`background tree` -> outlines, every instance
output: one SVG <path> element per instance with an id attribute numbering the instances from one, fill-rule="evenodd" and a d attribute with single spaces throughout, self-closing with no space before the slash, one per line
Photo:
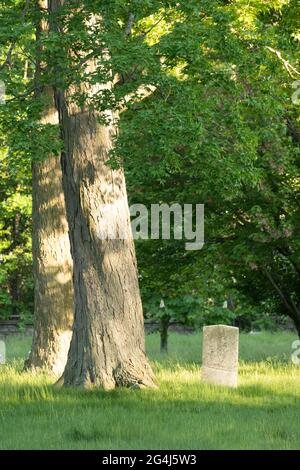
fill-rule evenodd
<path id="1" fill-rule="evenodd" d="M 0 299 L 1 318 L 6 319 L 14 317 L 20 319 L 22 323 L 32 316 L 33 296 L 32 290 L 31 261 L 31 201 L 29 175 L 13 164 L 13 159 L 7 150 L 3 149 L 0 153 L 1 180 L 0 185 L 0 211 L 1 215 L 0 232 L 0 284 L 1 288 Z"/>
<path id="2" fill-rule="evenodd" d="M 283 314 L 298 325 L 299 311 L 298 244 L 299 206 L 298 201 L 299 107 L 290 99 L 295 90 L 292 86 L 299 76 L 299 34 L 297 21 L 299 2 L 292 0 L 187 1 L 99 2 L 73 2 L 74 12 L 70 15 L 66 7 L 60 18 L 63 25 L 60 33 L 46 35 L 43 39 L 45 62 L 50 66 L 43 79 L 63 91 L 77 90 L 72 96 L 78 110 L 87 110 L 101 118 L 121 111 L 118 135 L 110 153 L 110 166 L 116 171 L 124 164 L 130 203 L 182 203 L 205 204 L 206 245 L 200 252 L 184 252 L 184 242 L 140 241 L 136 244 L 143 302 L 147 313 L 155 317 L 161 314 L 159 304 L 162 297 L 172 318 L 195 325 L 225 322 L 249 329 L 284 325 Z M 30 81 L 15 81 L 15 72 L 25 67 L 25 57 L 20 56 L 20 69 L 4 67 L 9 93 L 15 99 L 5 107 L 6 115 L 1 121 L 2 134 L 13 158 L 34 158 L 42 154 L 60 150 L 54 128 L 39 124 L 31 95 Z M 31 24 L 21 27 L 26 54 L 33 57 L 28 66 L 28 77 L 32 77 L 35 51 Z M 96 12 L 102 16 L 103 23 L 87 32 L 83 25 Z M 19 15 L 24 2 L 18 2 L 10 10 L 11 19 Z M 1 37 L 7 51 L 12 39 L 4 27 Z M 93 57 L 102 57 L 87 70 Z M 108 47 L 110 54 L 103 57 L 103 47 Z M 113 86 L 105 86 L 112 78 Z"/>
<path id="3" fill-rule="evenodd" d="M 118 152 L 126 157 L 130 197 L 135 202 L 142 202 L 149 206 L 153 202 L 185 202 L 194 203 L 205 202 L 206 246 L 201 252 L 178 255 L 178 243 L 147 246 L 148 242 L 139 242 L 138 255 L 141 271 L 150 274 L 144 278 L 148 294 L 153 293 L 151 281 L 155 282 L 158 270 L 164 274 L 164 282 L 190 274 L 187 289 L 192 293 L 196 281 L 198 294 L 206 299 L 205 303 L 215 295 L 217 284 L 219 293 L 217 303 L 221 306 L 227 299 L 228 291 L 234 291 L 237 305 L 248 304 L 244 317 L 250 317 L 240 324 L 259 324 L 259 317 L 266 315 L 266 324 L 270 321 L 269 308 L 276 312 L 280 323 L 282 313 L 290 317 L 298 329 L 297 271 L 298 255 L 296 232 L 299 216 L 297 200 L 298 187 L 297 182 L 299 142 L 297 129 L 299 120 L 297 109 L 291 101 L 292 85 L 298 74 L 296 69 L 298 41 L 297 29 L 293 20 L 298 5 L 293 2 L 252 2 L 250 11 L 242 2 L 202 2 L 200 6 L 193 8 L 193 2 L 176 6 L 175 20 L 163 28 L 162 21 L 151 32 L 148 41 L 160 57 L 168 76 L 152 97 L 127 112 L 122 122 Z M 232 322 L 241 320 L 241 309 L 223 309 L 223 318 Z M 264 289 L 254 288 L 253 281 L 256 286 L 264 285 Z M 251 307 L 257 314 L 250 316 Z"/>
<path id="4" fill-rule="evenodd" d="M 26 368 L 44 368 L 52 372 L 57 376 L 61 376 L 65 367 L 72 334 L 73 314 L 72 262 L 64 196 L 62 185 L 62 175 L 60 159 L 58 155 L 53 153 L 41 156 L 40 161 L 33 161 L 32 171 L 33 219 L 33 232 L 32 236 L 33 250 L 34 294 L 34 328 L 33 341 L 29 358 L 26 362 Z M 42 42 L 47 33 L 49 27 L 45 12 L 48 6 L 48 0 L 39 0 L 37 5 L 39 12 L 37 19 L 37 51 L 36 58 L 35 91 L 37 99 L 41 101 L 42 108 L 41 125 L 58 127 L 58 114 L 54 101 L 54 90 L 51 84 L 43 84 L 43 69 L 47 66 L 42 59 Z M 56 139 L 59 143 L 59 136 L 58 131 Z"/>
<path id="5" fill-rule="evenodd" d="M 30 222 L 31 210 L 31 187 L 33 186 L 33 254 L 34 276 L 34 336 L 30 356 L 26 362 L 26 367 L 44 368 L 59 375 L 63 372 L 69 347 L 73 314 L 73 304 L 71 280 L 71 259 L 62 188 L 60 162 L 58 154 L 61 145 L 57 128 L 57 119 L 50 87 L 45 89 L 42 76 L 40 38 L 47 24 L 41 20 L 45 17 L 38 7 L 38 2 L 10 2 L 1 10 L 1 27 L 4 52 L 1 70 L 1 77 L 5 83 L 7 95 L 6 102 L 1 108 L 1 122 L 2 142 L 6 165 L 3 169 L 9 178 L 3 181 L 10 181 L 16 192 L 12 192 L 15 202 L 8 208 L 18 222 L 18 231 L 14 221 L 11 236 L 6 227 L 6 238 L 10 235 L 13 241 L 3 262 L 4 280 L 7 270 L 11 270 L 9 263 L 15 258 L 14 276 L 10 277 L 14 295 L 24 300 L 18 302 L 18 313 L 24 313 L 22 302 L 26 302 L 27 317 L 32 315 L 32 277 L 30 272 L 32 267 Z M 39 23 L 37 41 L 35 37 L 35 27 Z M 26 293 L 22 287 L 24 275 L 26 283 Z M 33 182 L 31 182 L 31 162 L 33 171 Z M 28 241 L 24 246 L 24 236 Z M 45 6 L 45 2 L 41 2 L 40 6 Z M 24 214 L 29 219 L 27 223 Z"/>
<path id="6" fill-rule="evenodd" d="M 23 10 L 25 4 L 15 1 L 1 2 L 0 25 L 0 70 L 1 90 L 5 95 L 1 95 L 0 114 L 0 238 L 0 318 L 7 318 L 18 317 L 22 325 L 32 314 L 33 296 L 33 286 L 31 268 L 31 186 L 30 161 L 22 158 L 18 149 L 20 145 L 19 138 L 15 146 L 12 145 L 12 132 L 20 137 L 20 126 L 16 123 L 24 113 L 24 106 L 17 107 L 16 103 L 10 99 L 12 93 L 22 93 L 25 88 L 25 82 L 30 72 L 27 61 L 21 52 L 21 45 L 24 46 L 29 34 L 24 22 Z"/>

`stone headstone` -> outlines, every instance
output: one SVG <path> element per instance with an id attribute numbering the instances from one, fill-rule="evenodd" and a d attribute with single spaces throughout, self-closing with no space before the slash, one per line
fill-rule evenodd
<path id="1" fill-rule="evenodd" d="M 238 369 L 238 356 L 239 334 L 239 328 L 222 325 L 216 325 L 214 326 L 207 326 L 203 328 L 203 348 L 202 377 L 203 381 L 212 384 L 233 387 L 237 387 Z"/>

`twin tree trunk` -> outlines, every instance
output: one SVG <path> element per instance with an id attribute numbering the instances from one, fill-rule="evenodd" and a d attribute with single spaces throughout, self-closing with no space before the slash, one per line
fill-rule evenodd
<path id="1" fill-rule="evenodd" d="M 60 158 L 50 154 L 44 161 L 33 163 L 33 234 L 32 238 L 33 246 L 34 292 L 34 332 L 31 352 L 26 364 L 27 368 L 44 368 L 58 376 L 63 373 L 67 358 L 72 333 L 73 311 L 72 262 L 62 183 L 62 176 Z M 47 114 L 50 118 L 56 114 L 49 108 Z"/>
<path id="2" fill-rule="evenodd" d="M 72 333 L 73 313 L 72 270 L 72 262 L 70 252 L 70 246 L 64 209 L 65 208 L 61 185 L 61 172 L 59 158 L 50 156 L 45 162 L 33 165 L 33 245 L 34 293 L 34 331 L 32 347 L 29 358 L 26 362 L 26 368 L 44 368 L 58 376 L 62 374 L 65 366 Z"/>
<path id="3" fill-rule="evenodd" d="M 138 280 L 134 243 L 132 237 L 128 204 L 123 169 L 113 170 L 107 165 L 113 138 L 116 132 L 115 116 L 111 115 L 111 125 L 100 125 L 99 120 L 99 113 L 86 107 L 80 108 L 74 102 L 72 89 L 65 92 L 56 90 L 56 100 L 64 146 L 62 157 L 63 182 L 73 262 L 73 276 L 75 307 L 75 314 L 72 338 L 65 371 L 61 380 L 65 385 L 86 386 L 98 386 L 108 390 L 118 386 L 139 387 L 154 386 L 154 377 L 145 355 L 143 315 Z M 100 85 L 89 85 L 85 83 L 81 89 L 91 96 L 102 89 Z M 95 69 L 95 62 L 91 59 L 87 64 L 85 72 L 92 73 Z M 55 9 L 61 2 L 50 1 L 50 8 Z M 109 82 L 105 88 L 112 86 Z M 98 20 L 93 16 L 93 22 Z"/>
<path id="4" fill-rule="evenodd" d="M 29 357 L 26 361 L 25 368 L 30 369 L 44 369 L 59 376 L 63 373 L 67 358 L 72 333 L 73 313 L 72 260 L 71 256 L 65 205 L 62 184 L 62 174 L 59 156 L 49 155 L 40 162 L 33 162 L 33 231 L 32 235 L 33 247 L 34 293 L 34 331 L 32 347 Z M 46 103 L 43 116 L 41 120 L 42 124 L 58 124 L 58 115 L 54 100 L 54 92 L 52 87 L 45 87 L 41 92 L 44 96 Z M 47 29 L 47 23 L 41 22 L 37 29 L 37 37 Z M 39 0 L 38 6 L 45 9 L 47 5 L 47 0 Z M 36 74 L 39 79 L 39 64 Z"/>
<path id="5" fill-rule="evenodd" d="M 42 90 L 49 100 L 42 122 L 46 124 L 56 124 L 58 109 L 64 146 L 62 157 L 62 173 L 59 159 L 50 154 L 45 161 L 33 164 L 33 246 L 35 293 L 35 320 L 33 344 L 26 366 L 33 368 L 45 368 L 63 376 L 60 381 L 67 385 L 98 386 L 109 389 L 119 386 L 154 386 L 154 377 L 145 355 L 143 315 L 137 276 L 137 271 L 123 169 L 113 170 L 106 164 L 116 130 L 114 123 L 109 126 L 100 125 L 98 112 L 79 108 L 73 103 L 71 92 L 56 91 L 56 108 L 53 103 L 51 86 Z M 44 9 L 48 7 L 52 14 L 63 2 L 55 0 L 41 0 L 37 3 Z M 70 342 L 74 302 L 75 314 L 72 339 L 65 368 L 66 357 Z M 87 92 L 97 92 L 99 87 L 88 87 L 83 84 Z M 47 25 L 41 23 L 39 32 L 46 30 Z M 90 72 L 95 64 L 91 60 L 88 66 Z M 72 257 L 73 261 L 73 291 L 72 280 Z"/>
<path id="6" fill-rule="evenodd" d="M 123 170 L 113 170 L 106 164 L 112 144 L 112 138 L 115 131 L 114 127 L 99 125 L 97 113 L 79 109 L 73 104 L 68 104 L 63 94 L 59 92 L 58 101 L 65 149 L 62 156 L 63 182 L 71 240 L 71 247 L 74 266 L 75 319 L 71 344 L 63 380 L 66 385 L 98 386 L 109 389 L 119 386 L 134 386 L 138 387 L 154 385 L 153 374 L 145 356 L 143 315 L 139 289 L 134 244 L 132 238 L 128 205 Z M 115 233 L 116 238 L 110 239 L 109 233 Z M 123 238 L 117 239 L 120 234 Z"/>

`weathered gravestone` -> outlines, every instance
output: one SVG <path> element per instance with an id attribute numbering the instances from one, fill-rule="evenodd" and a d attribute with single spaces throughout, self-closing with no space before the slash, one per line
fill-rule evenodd
<path id="1" fill-rule="evenodd" d="M 239 334 L 239 328 L 222 325 L 217 325 L 215 326 L 207 326 L 203 328 L 203 350 L 202 377 L 203 381 L 211 384 L 235 387 L 237 386 L 238 370 L 238 356 Z"/>

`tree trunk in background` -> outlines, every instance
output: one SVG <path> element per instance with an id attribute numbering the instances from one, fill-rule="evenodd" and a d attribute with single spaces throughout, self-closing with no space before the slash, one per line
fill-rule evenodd
<path id="1" fill-rule="evenodd" d="M 19 299 L 19 286 L 20 280 L 17 268 L 12 274 L 9 281 L 9 287 L 11 299 L 11 303 L 12 307 L 11 312 L 12 317 L 18 317 L 19 313 L 18 307 Z M 12 238 L 13 241 L 12 246 L 12 250 L 16 249 L 20 241 L 19 236 L 20 238 L 20 221 L 21 215 L 18 211 L 14 217 L 13 223 Z"/>
<path id="2" fill-rule="evenodd" d="M 114 124 L 106 126 L 99 124 L 97 112 L 78 107 L 72 100 L 72 91 L 65 93 L 57 91 L 57 102 L 65 147 L 62 156 L 63 181 L 69 226 L 74 269 L 75 318 L 72 339 L 66 368 L 61 381 L 66 385 L 79 386 L 98 386 L 108 390 L 118 386 L 140 387 L 154 386 L 154 377 L 145 354 L 143 313 L 139 289 L 134 243 L 132 237 L 128 204 L 123 169 L 113 170 L 106 164 L 116 130 Z M 100 85 L 88 86 L 83 83 L 82 88 L 91 95 L 101 89 Z M 86 72 L 93 72 L 96 66 L 91 59 L 86 67 Z M 123 239 L 109 239 L 108 232 L 122 235 Z"/>
<path id="3" fill-rule="evenodd" d="M 168 351 L 168 331 L 170 322 L 170 318 L 169 316 L 165 316 L 160 319 L 160 325 L 159 329 L 160 333 L 160 351 L 163 353 L 167 353 Z"/>
<path id="4" fill-rule="evenodd" d="M 59 156 L 49 155 L 44 161 L 33 163 L 33 258 L 34 280 L 34 336 L 30 355 L 25 364 L 25 368 L 44 368 L 58 376 L 62 374 L 65 366 L 72 333 L 73 310 L 72 262 L 64 198 L 62 186 L 62 174 Z M 53 88 L 45 87 L 41 92 L 49 97 L 42 120 L 42 124 L 58 124 L 58 114 L 55 107 Z M 39 7 L 47 8 L 47 1 L 39 1 Z M 41 24 L 40 31 L 48 26 Z"/>

